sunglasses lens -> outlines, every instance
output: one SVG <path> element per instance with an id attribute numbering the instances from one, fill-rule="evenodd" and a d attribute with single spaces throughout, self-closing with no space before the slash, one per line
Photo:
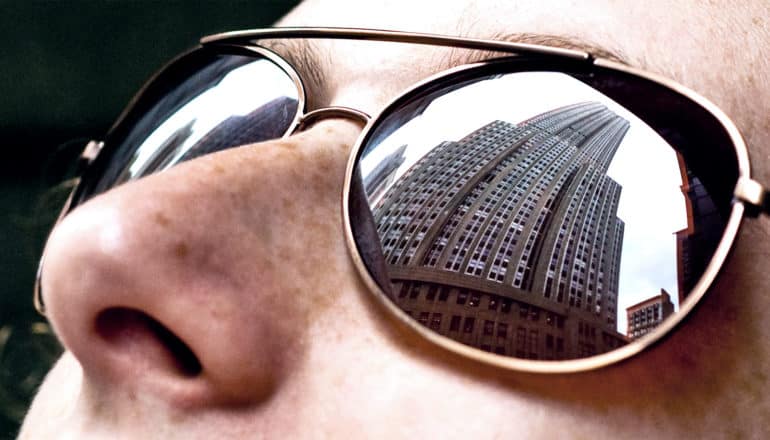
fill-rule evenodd
<path id="1" fill-rule="evenodd" d="M 290 129 L 298 113 L 301 92 L 288 72 L 267 57 L 251 51 L 232 49 L 232 54 L 204 47 L 190 53 L 175 61 L 150 82 L 120 121 L 109 133 L 99 160 L 90 171 L 97 176 L 84 190 L 81 199 L 103 191 L 126 181 L 169 168 L 176 164 L 199 156 L 234 147 L 281 137 Z"/>
<path id="2" fill-rule="evenodd" d="M 560 72 L 551 70 L 516 72 L 509 66 L 503 71 L 462 72 L 418 88 L 392 105 L 366 136 L 354 167 L 348 206 L 353 239 L 369 275 L 388 298 L 420 326 L 460 343 L 500 355 L 537 360 L 571 360 L 602 354 L 631 344 L 677 313 L 703 274 L 721 240 L 731 211 L 731 191 L 738 175 L 733 145 L 719 122 L 699 105 L 659 84 L 616 71 Z"/>

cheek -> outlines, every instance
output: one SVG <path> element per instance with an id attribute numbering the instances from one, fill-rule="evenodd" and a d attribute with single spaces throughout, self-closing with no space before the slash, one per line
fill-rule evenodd
<path id="1" fill-rule="evenodd" d="M 68 425 L 77 412 L 77 403 L 82 381 L 82 370 L 76 360 L 69 352 L 65 352 L 46 377 L 37 394 L 26 416 L 19 435 L 19 439 L 52 438 L 65 438 L 67 430 L 62 428 Z"/>

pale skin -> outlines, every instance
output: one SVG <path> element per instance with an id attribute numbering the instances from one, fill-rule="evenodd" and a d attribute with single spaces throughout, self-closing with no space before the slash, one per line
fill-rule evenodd
<path id="1" fill-rule="evenodd" d="M 672 337 L 628 361 L 586 373 L 559 375 L 519 374 L 460 358 L 430 344 L 392 318 L 367 290 L 352 263 L 344 239 L 340 203 L 345 164 L 361 127 L 343 119 L 328 119 L 291 138 L 216 153 L 114 189 L 77 208 L 54 232 L 49 241 L 43 283 L 49 318 L 67 351 L 47 378 L 26 419 L 20 438 L 418 438 L 423 436 L 491 438 L 695 438 L 699 437 L 762 438 L 768 433 L 770 334 L 767 258 L 770 251 L 770 219 L 745 220 L 733 253 L 711 293 Z M 770 51 L 770 9 L 763 1 L 708 5 L 698 2 L 598 2 L 486 2 L 470 6 L 466 1 L 418 2 L 306 2 L 279 24 L 369 27 L 486 37 L 504 35 L 555 36 L 611 51 L 628 63 L 676 79 L 714 101 L 734 120 L 749 146 L 755 179 L 770 185 L 770 93 L 767 55 Z M 393 44 L 324 41 L 310 48 L 321 60 L 325 81 L 311 86 L 311 106 L 345 105 L 373 114 L 401 90 L 462 58 L 443 49 Z M 140 320 L 99 319 L 107 309 L 131 308 L 155 319 L 187 344 L 201 363 L 199 375 L 185 374 Z"/>

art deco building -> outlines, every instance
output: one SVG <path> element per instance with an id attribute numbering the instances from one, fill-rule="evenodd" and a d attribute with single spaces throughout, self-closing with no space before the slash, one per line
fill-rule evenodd
<path id="1" fill-rule="evenodd" d="M 666 318 L 674 312 L 674 306 L 670 299 L 670 295 L 663 289 L 661 289 L 660 295 L 654 296 L 627 308 L 628 329 L 627 334 L 632 339 L 636 339 L 650 332 L 662 322 Z"/>
<path id="2" fill-rule="evenodd" d="M 535 359 L 570 359 L 605 352 L 628 342 L 616 329 L 618 283 L 624 224 L 616 215 L 621 187 L 605 173 L 630 124 L 598 102 L 561 107 L 517 124 L 494 120 L 457 141 L 444 141 L 412 166 L 376 203 L 374 214 L 393 288 L 393 300 L 420 323 L 465 344 L 506 355 Z"/>

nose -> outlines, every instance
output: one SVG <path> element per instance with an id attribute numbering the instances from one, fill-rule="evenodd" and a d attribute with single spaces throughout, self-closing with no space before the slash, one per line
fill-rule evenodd
<path id="1" fill-rule="evenodd" d="M 266 399 L 291 375 L 294 366 L 302 361 L 304 338 L 315 317 L 335 304 L 345 278 L 355 279 L 344 245 L 339 205 L 347 156 L 360 127 L 343 120 L 326 120 L 295 136 L 210 154 L 108 191 L 77 208 L 60 223 L 47 243 L 42 285 L 47 314 L 61 340 L 82 365 L 86 383 L 104 390 L 140 392 L 180 406 L 248 404 Z"/>

